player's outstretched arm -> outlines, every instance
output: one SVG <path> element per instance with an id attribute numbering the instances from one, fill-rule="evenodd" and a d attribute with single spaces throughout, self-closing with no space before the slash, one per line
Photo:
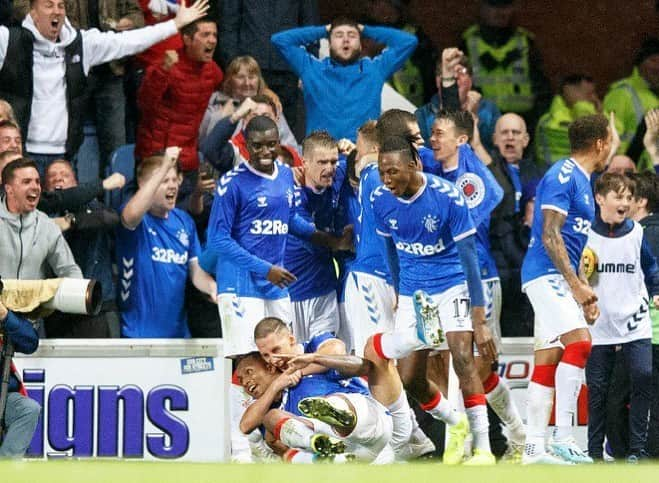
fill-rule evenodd
<path id="1" fill-rule="evenodd" d="M 549 256 L 557 270 L 562 274 L 568 284 L 576 301 L 583 306 L 597 302 L 597 296 L 589 285 L 581 280 L 572 268 L 562 235 L 561 230 L 565 222 L 566 216 L 558 211 L 547 209 L 543 209 L 543 227 L 542 242 Z"/>
<path id="2" fill-rule="evenodd" d="M 471 305 L 471 312 L 472 324 L 474 332 L 474 341 L 478 348 L 480 355 L 486 359 L 492 361 L 496 359 L 496 348 L 490 331 L 486 323 L 484 306 L 485 304 L 481 278 L 475 241 L 475 236 L 472 234 L 456 242 L 456 245 L 467 283 Z"/>
<path id="3" fill-rule="evenodd" d="M 288 367 L 292 369 L 303 370 L 312 364 L 316 364 L 326 368 L 335 370 L 345 377 L 356 377 L 367 376 L 372 369 L 372 362 L 357 356 L 344 354 L 345 355 L 330 355 L 315 353 L 310 354 L 289 354 L 273 355 L 273 357 L 287 359 Z"/>

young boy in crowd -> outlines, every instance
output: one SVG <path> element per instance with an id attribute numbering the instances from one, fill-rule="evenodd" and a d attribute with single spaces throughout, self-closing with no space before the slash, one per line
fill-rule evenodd
<path id="1" fill-rule="evenodd" d="M 586 376 L 589 392 L 588 448 L 590 456 L 595 459 L 602 459 L 606 420 L 606 403 L 610 380 L 617 349 L 622 352 L 631 383 L 628 462 L 635 463 L 644 454 L 647 435 L 647 418 L 652 396 L 651 386 L 652 368 L 652 330 L 649 313 L 650 305 L 659 306 L 659 269 L 640 224 L 629 218 L 634 193 L 635 183 L 625 175 L 606 173 L 597 180 L 595 187 L 595 200 L 600 209 L 590 229 L 586 251 L 590 249 L 590 263 L 585 271 L 598 298 L 599 315 L 590 328 L 593 348 L 586 366 Z"/>

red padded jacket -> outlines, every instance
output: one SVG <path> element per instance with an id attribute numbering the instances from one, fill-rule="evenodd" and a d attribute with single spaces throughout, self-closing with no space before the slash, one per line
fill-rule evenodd
<path id="1" fill-rule="evenodd" d="M 169 71 L 164 70 L 161 65 L 153 65 L 148 68 L 138 94 L 138 104 L 141 111 L 141 119 L 138 127 L 135 153 L 137 158 L 143 158 L 163 150 L 169 146 L 177 146 L 182 148 L 179 160 L 182 171 L 196 170 L 199 166 L 198 153 L 198 130 L 211 95 L 219 86 L 223 78 L 223 73 L 214 61 L 203 63 L 192 61 L 182 50 L 178 50 L 179 60 Z"/>

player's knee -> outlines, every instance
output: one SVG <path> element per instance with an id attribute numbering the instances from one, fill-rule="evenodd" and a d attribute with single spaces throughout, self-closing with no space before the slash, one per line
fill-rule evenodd
<path id="1" fill-rule="evenodd" d="M 364 348 L 363 354 L 365 359 L 375 362 L 381 359 L 375 348 L 375 335 L 373 335 L 368 338 Z"/>
<path id="2" fill-rule="evenodd" d="M 561 358 L 561 362 L 581 368 L 585 368 L 589 356 L 592 348 L 592 342 L 589 340 L 580 340 L 582 341 L 573 342 L 567 345 L 564 350 L 563 354 Z"/>

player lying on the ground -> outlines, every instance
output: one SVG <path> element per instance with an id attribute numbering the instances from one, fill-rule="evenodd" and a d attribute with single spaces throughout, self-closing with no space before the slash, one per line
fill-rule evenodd
<path id="1" fill-rule="evenodd" d="M 371 462 L 377 457 L 391 439 L 392 429 L 392 420 L 386 409 L 370 396 L 367 389 L 356 379 L 345 379 L 333 371 L 303 377 L 301 370 L 288 370 L 282 373 L 268 366 L 259 354 L 251 353 L 238 362 L 237 373 L 239 382 L 255 401 L 245 412 L 240 423 L 240 430 L 247 435 L 262 426 L 265 431 L 265 440 L 276 448 L 277 441 L 294 451 L 287 451 L 284 457 L 292 462 L 313 462 L 318 456 L 331 457 L 334 462 L 345 461 L 353 457 L 360 461 Z"/>
<path id="2" fill-rule="evenodd" d="M 410 454 L 409 443 L 412 432 L 412 423 L 409 404 L 399 375 L 393 361 L 379 358 L 375 352 L 371 336 L 364 349 L 364 358 L 352 355 L 332 355 L 313 353 L 273 355 L 273 359 L 287 361 L 287 371 L 302 370 L 312 364 L 319 365 L 336 372 L 344 377 L 366 377 L 371 395 L 385 407 L 392 416 L 393 424 L 393 431 L 390 445 L 394 451 L 396 459 L 401 460 L 409 459 L 415 455 Z"/>

